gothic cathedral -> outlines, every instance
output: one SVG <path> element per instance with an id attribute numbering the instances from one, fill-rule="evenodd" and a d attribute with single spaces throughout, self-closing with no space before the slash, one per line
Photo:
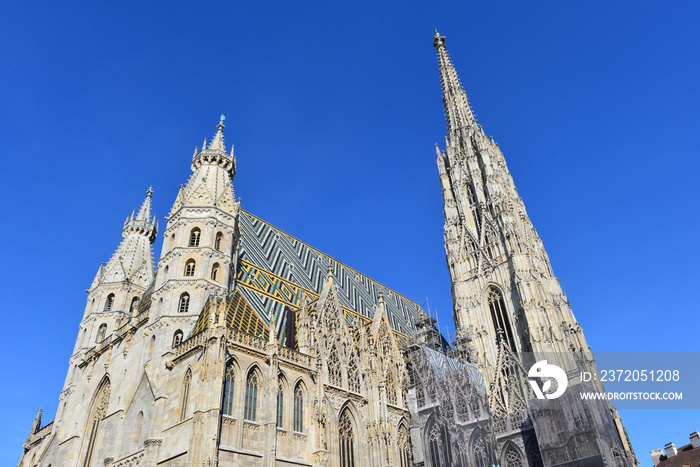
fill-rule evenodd
<path id="1" fill-rule="evenodd" d="M 600 390 L 576 379 L 581 370 L 596 371 L 594 359 L 552 270 L 542 242 L 528 217 L 497 144 L 478 125 L 440 35 L 433 40 L 438 54 L 448 132 L 444 149 L 437 148 L 437 162 L 444 200 L 445 245 L 452 286 L 457 341 L 448 344 L 420 305 L 242 209 L 233 192 L 237 158 L 225 145 L 223 115 L 212 140 L 193 152 L 190 178 L 182 185 L 166 220 L 161 253 L 155 270 L 152 247 L 159 225 L 151 210 L 151 188 L 141 206 L 124 223 L 121 243 L 107 265 L 101 265 L 91 286 L 54 421 L 42 425 L 41 410 L 33 423 L 19 466 L 27 466 L 315 466 L 342 467 L 477 466 L 481 467 L 637 465 L 618 412 L 604 401 L 582 405 L 579 392 Z M 569 389 L 558 401 L 538 400 L 527 380 L 527 368 L 545 358 L 566 371 Z"/>

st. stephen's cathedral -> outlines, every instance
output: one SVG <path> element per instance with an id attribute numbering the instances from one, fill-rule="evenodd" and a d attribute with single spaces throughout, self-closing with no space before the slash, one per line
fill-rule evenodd
<path id="1" fill-rule="evenodd" d="M 444 149 L 437 147 L 437 165 L 444 201 L 444 240 L 452 286 L 456 340 L 449 344 L 420 305 L 244 210 L 233 194 L 237 158 L 225 148 L 223 119 L 212 140 L 192 155 L 190 176 L 177 195 L 163 231 L 163 247 L 155 269 L 152 247 L 158 233 L 158 222 L 151 214 L 151 189 L 142 204 L 124 223 L 121 245 L 92 281 L 55 419 L 45 424 L 39 411 L 23 449 L 21 467 L 232 466 L 432 467 L 443 466 L 637 466 L 637 461 L 617 411 L 604 400 L 582 402 L 581 393 L 602 389 L 579 380 L 580 371 L 597 371 L 591 351 L 554 274 L 543 244 L 530 220 L 497 144 L 478 125 L 445 46 L 445 37 L 435 34 L 448 132 Z M 566 392 L 556 400 L 537 398 L 527 370 L 545 358 L 566 372 Z"/>

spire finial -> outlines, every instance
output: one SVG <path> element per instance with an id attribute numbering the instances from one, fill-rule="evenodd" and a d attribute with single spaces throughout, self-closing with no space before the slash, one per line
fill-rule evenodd
<path id="1" fill-rule="evenodd" d="M 225 124 L 224 125 L 225 115 L 221 114 L 219 122 L 217 126 L 217 131 L 214 137 L 210 143 L 207 149 L 216 149 L 221 150 L 225 152 L 224 138 L 223 131 Z"/>
<path id="2" fill-rule="evenodd" d="M 433 45 L 437 49 L 443 92 L 443 100 L 449 135 L 453 135 L 456 132 L 476 126 L 476 119 L 473 113 L 466 94 L 462 86 L 456 71 L 445 46 L 445 37 L 436 32 Z"/>
<path id="3" fill-rule="evenodd" d="M 332 280 L 333 278 L 333 268 L 332 264 L 329 263 L 328 267 L 327 265 L 327 278 L 328 280 Z"/>

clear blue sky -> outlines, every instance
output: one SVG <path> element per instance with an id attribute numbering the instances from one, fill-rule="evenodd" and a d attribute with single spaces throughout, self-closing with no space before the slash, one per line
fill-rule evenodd
<path id="1" fill-rule="evenodd" d="M 239 171 L 234 186 L 244 208 L 402 293 L 439 311 L 441 328 L 452 326 L 450 289 L 442 238 L 442 208 L 434 148 L 445 136 L 437 61 L 431 41 L 436 27 L 443 34 L 480 123 L 501 146 L 517 186 L 592 348 L 598 351 L 698 351 L 698 246 L 700 62 L 700 5 L 696 2 L 431 2 L 239 2 L 117 2 L 32 2 L 9 0 L 0 4 L 0 141 L 3 153 L 1 194 L 4 222 L 1 230 L 4 337 L 0 341 L 2 358 L 0 464 L 16 464 L 36 411 L 43 405 L 46 424 L 54 415 L 89 287 L 101 261 L 107 261 L 120 241 L 123 218 L 139 206 L 149 185 L 154 184 L 154 203 L 162 228 L 180 184 L 187 180 L 193 147 L 214 134 L 219 114 L 226 113 L 226 142 L 235 144 Z M 648 451 L 671 441 L 683 445 L 699 425 L 698 411 L 626 411 L 621 413 L 642 465 L 651 465 Z"/>

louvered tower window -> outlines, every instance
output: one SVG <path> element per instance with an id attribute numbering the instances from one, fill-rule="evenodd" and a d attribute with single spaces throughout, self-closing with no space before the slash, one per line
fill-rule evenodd
<path id="1" fill-rule="evenodd" d="M 173 339 L 173 348 L 181 344 L 183 339 L 183 333 L 181 330 L 177 330 L 174 334 Z"/>
<path id="2" fill-rule="evenodd" d="M 179 313 L 187 313 L 189 308 L 190 297 L 188 293 L 183 293 L 180 297 L 178 308 Z"/>
<path id="3" fill-rule="evenodd" d="M 198 228 L 194 228 L 191 232 L 188 246 L 191 247 L 198 247 L 200 243 L 201 234 L 201 230 Z"/>
<path id="4" fill-rule="evenodd" d="M 104 323 L 99 326 L 97 335 L 96 340 L 97 344 L 98 343 L 102 342 L 105 338 L 106 333 L 107 329 L 107 324 Z"/>
<path id="5" fill-rule="evenodd" d="M 114 303 L 115 295 L 113 294 L 109 294 L 105 303 L 104 311 L 111 311 L 113 307 Z"/>

